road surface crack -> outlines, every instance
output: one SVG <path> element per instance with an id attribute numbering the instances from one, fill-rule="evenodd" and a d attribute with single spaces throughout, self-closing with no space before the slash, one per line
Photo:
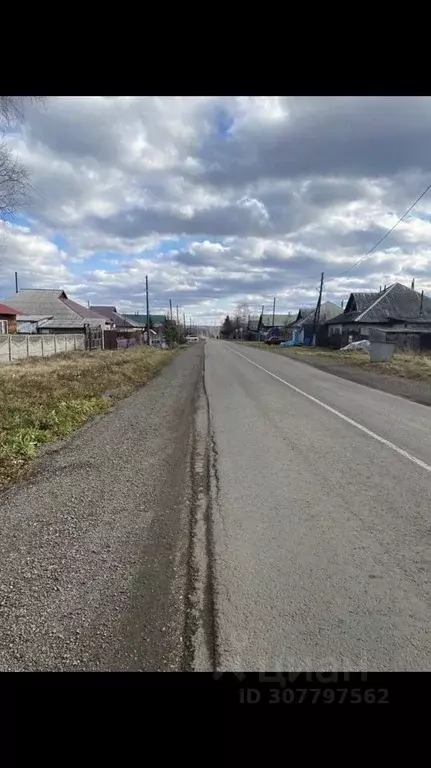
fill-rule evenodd
<path id="1" fill-rule="evenodd" d="M 189 545 L 185 624 L 184 668 L 188 670 L 211 671 L 216 669 L 218 657 L 217 643 L 215 592 L 213 516 L 213 486 L 218 487 L 218 480 L 215 475 L 216 463 L 215 445 L 211 431 L 209 403 L 205 385 L 205 362 L 203 358 L 202 379 L 196 407 L 191 452 L 191 479 L 192 497 L 189 521 Z"/>

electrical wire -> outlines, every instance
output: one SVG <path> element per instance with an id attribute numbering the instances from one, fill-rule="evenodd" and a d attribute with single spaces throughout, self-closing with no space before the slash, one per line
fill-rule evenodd
<path id="1" fill-rule="evenodd" d="M 381 237 L 375 245 L 356 262 L 352 265 L 344 270 L 338 275 L 330 278 L 331 281 L 337 279 L 353 269 L 357 266 L 375 250 L 380 244 L 398 225 L 409 213 L 431 188 L 431 183 L 427 187 L 411 205 L 392 227 Z"/>

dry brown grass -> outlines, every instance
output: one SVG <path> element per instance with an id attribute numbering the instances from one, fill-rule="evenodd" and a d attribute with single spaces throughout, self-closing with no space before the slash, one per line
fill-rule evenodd
<path id="1" fill-rule="evenodd" d="M 91 416 L 104 410 L 117 400 L 127 396 L 159 372 L 172 358 L 174 351 L 142 348 L 97 352 L 75 352 L 47 358 L 30 358 L 14 364 L 0 366 L 0 488 L 4 488 L 17 477 L 28 461 L 36 452 L 39 445 L 61 438 L 83 423 Z"/>
<path id="2" fill-rule="evenodd" d="M 332 361 L 336 363 L 352 365 L 367 370 L 394 375 L 413 380 L 431 381 L 431 355 L 407 353 L 403 354 L 395 354 L 390 361 L 383 363 L 371 363 L 368 352 L 356 350 L 348 351 L 333 350 L 324 348 L 296 347 L 286 347 L 272 346 L 256 342 L 244 342 L 244 344 L 264 349 L 282 355 L 298 359 L 314 357 Z"/>

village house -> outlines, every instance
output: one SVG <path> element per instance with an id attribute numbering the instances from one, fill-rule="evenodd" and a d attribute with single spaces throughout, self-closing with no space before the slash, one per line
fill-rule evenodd
<path id="1" fill-rule="evenodd" d="M 108 321 L 88 308 L 69 299 L 64 291 L 59 289 L 20 289 L 14 296 L 4 300 L 6 304 L 10 304 L 19 311 L 17 318 L 17 333 L 41 333 L 46 334 L 85 333 L 85 327 L 104 329 Z"/>
<path id="2" fill-rule="evenodd" d="M 379 292 L 355 292 L 351 293 L 344 311 L 326 322 L 325 342 L 330 346 L 339 348 L 351 342 L 364 339 L 395 340 L 398 347 L 417 348 L 415 349 L 428 348 L 431 343 L 431 298 L 399 283 L 395 283 Z"/>
<path id="3" fill-rule="evenodd" d="M 116 306 L 90 306 L 90 310 L 96 314 L 105 318 L 109 324 L 109 329 L 134 329 L 134 323 L 125 316 L 117 312 Z"/>
<path id="4" fill-rule="evenodd" d="M 311 344 L 315 333 L 318 337 L 321 328 L 328 320 L 339 315 L 341 311 L 341 307 L 329 301 L 321 303 L 317 325 L 315 324 L 317 320 L 316 315 L 316 307 L 312 308 L 303 307 L 299 309 L 298 314 L 294 322 L 288 327 L 288 331 L 286 338 L 296 344 Z"/>
<path id="5" fill-rule="evenodd" d="M 17 331 L 17 316 L 20 314 L 18 310 L 0 302 L 0 334 L 15 334 Z"/>
<path id="6" fill-rule="evenodd" d="M 289 313 L 287 314 L 276 314 L 268 313 L 266 314 L 261 314 L 259 318 L 257 330 L 261 337 L 262 338 L 266 338 L 273 335 L 278 336 L 285 337 L 284 335 L 287 331 L 287 329 L 291 323 L 295 320 L 295 316 Z"/>
<path id="7" fill-rule="evenodd" d="M 158 314 L 154 314 L 150 313 L 150 326 L 156 333 L 159 337 L 162 334 L 163 328 L 166 321 L 165 315 Z M 146 314 L 137 313 L 133 314 L 127 314 L 129 313 L 121 315 L 126 319 L 131 322 L 136 329 L 142 328 L 146 329 L 147 319 Z"/>

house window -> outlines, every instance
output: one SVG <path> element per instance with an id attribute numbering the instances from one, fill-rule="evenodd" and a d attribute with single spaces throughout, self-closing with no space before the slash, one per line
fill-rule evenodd
<path id="1" fill-rule="evenodd" d="M 0 320 L 0 334 L 8 334 L 8 321 L 6 320 Z"/>

